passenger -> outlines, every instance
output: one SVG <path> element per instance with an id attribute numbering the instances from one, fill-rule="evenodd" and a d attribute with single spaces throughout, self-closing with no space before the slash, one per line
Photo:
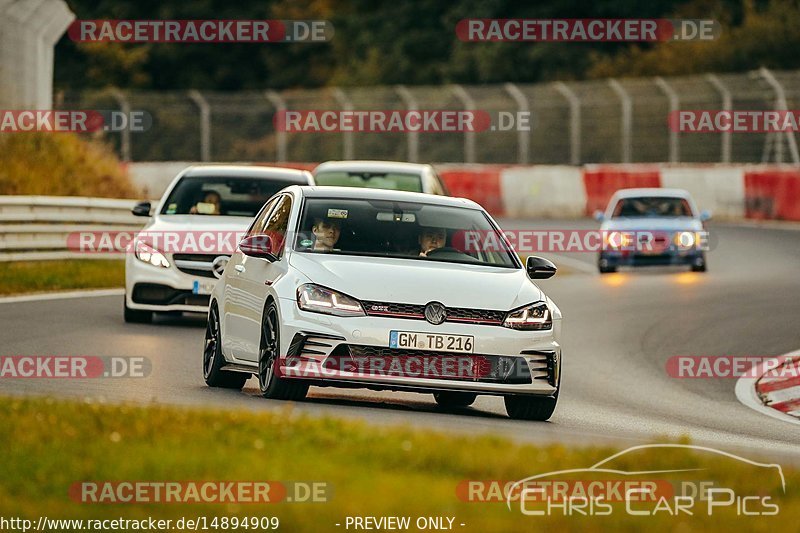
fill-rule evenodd
<path id="1" fill-rule="evenodd" d="M 423 257 L 427 257 L 427 254 L 434 250 L 445 246 L 447 237 L 447 233 L 444 228 L 424 227 L 421 231 L 418 239 L 420 247 L 420 251 L 419 256 Z"/>
<path id="2" fill-rule="evenodd" d="M 198 203 L 190 209 L 190 214 L 221 215 L 221 195 L 215 191 L 210 191 L 205 194 L 203 201 Z M 203 207 L 199 206 L 203 205 Z"/>
<path id="3" fill-rule="evenodd" d="M 324 219 L 320 218 L 316 218 L 311 232 L 315 235 L 315 240 L 313 248 L 314 251 L 332 251 L 337 243 L 341 233 L 341 223 L 337 220 Z"/>

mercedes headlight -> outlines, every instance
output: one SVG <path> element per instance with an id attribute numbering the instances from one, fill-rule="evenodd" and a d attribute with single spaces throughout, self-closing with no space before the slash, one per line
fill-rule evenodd
<path id="1" fill-rule="evenodd" d="M 166 268 L 170 268 L 170 263 L 163 254 L 154 248 L 141 241 L 135 241 L 134 248 L 135 257 L 140 260 L 153 266 Z"/>
<path id="2" fill-rule="evenodd" d="M 546 302 L 537 302 L 537 303 L 515 310 L 509 312 L 504 320 L 503 325 L 505 327 L 522 330 L 547 330 L 552 328 L 552 316 Z"/>
<path id="3" fill-rule="evenodd" d="M 297 289 L 297 299 L 298 307 L 303 310 L 313 312 L 345 317 L 352 316 L 364 316 L 365 313 L 359 301 L 351 297 L 336 291 L 314 284 L 304 284 Z"/>

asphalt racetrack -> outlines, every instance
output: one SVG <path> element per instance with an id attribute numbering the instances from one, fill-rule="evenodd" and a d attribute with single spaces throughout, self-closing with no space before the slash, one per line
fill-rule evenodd
<path id="1" fill-rule="evenodd" d="M 565 270 L 540 285 L 563 311 L 563 378 L 559 404 L 549 423 L 514 421 L 506 418 L 502 398 L 483 396 L 470 408 L 455 412 L 440 411 L 430 395 L 312 387 L 307 401 L 294 405 L 294 409 L 314 415 L 327 414 L 361 419 L 370 424 L 407 424 L 447 432 L 488 433 L 523 441 L 626 445 L 689 436 L 692 442 L 800 463 L 800 426 L 768 417 L 741 404 L 734 395 L 735 379 L 677 379 L 669 376 L 664 365 L 674 355 L 780 355 L 800 348 L 800 231 L 719 224 L 711 224 L 713 250 L 708 255 L 709 271 L 704 274 L 672 269 L 656 268 L 601 276 L 594 271 L 594 253 L 546 254 Z M 50 300 L 0 303 L 2 355 L 63 355 L 144 356 L 152 362 L 152 372 L 148 378 L 74 380 L 60 379 L 0 379 L 0 393 L 16 395 L 46 395 L 114 402 L 119 401 L 214 407 L 224 409 L 285 409 L 286 403 L 258 397 L 256 379 L 249 380 L 243 392 L 207 388 L 200 373 L 205 317 L 158 317 L 152 325 L 123 324 L 121 293 L 112 295 Z M 502 220 L 503 229 L 538 228 L 589 229 L 597 226 L 590 221 L 558 222 Z"/>

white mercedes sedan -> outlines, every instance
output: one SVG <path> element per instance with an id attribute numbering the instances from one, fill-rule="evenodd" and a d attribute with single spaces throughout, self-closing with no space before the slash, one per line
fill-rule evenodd
<path id="1" fill-rule="evenodd" d="M 503 396 L 508 414 L 516 419 L 547 420 L 553 413 L 559 392 L 561 359 L 559 309 L 531 280 L 551 277 L 557 268 L 548 260 L 530 256 L 524 266 L 490 214 L 470 200 L 388 190 L 292 186 L 270 199 L 260 211 L 211 294 L 203 362 L 204 377 L 208 386 L 241 389 L 250 376 L 257 376 L 261 394 L 267 398 L 297 400 L 304 398 L 310 386 L 352 387 L 432 393 L 437 403 L 448 409 L 470 406 L 478 394 Z M 479 242 L 495 242 L 490 246 L 475 245 Z"/>
<path id="2" fill-rule="evenodd" d="M 154 312 L 180 313 L 185 312 L 207 313 L 210 293 L 244 232 L 266 200 L 285 187 L 295 184 L 314 184 L 310 172 L 291 169 L 242 165 L 223 165 L 207 164 L 188 167 L 176 176 L 153 211 L 150 202 L 141 202 L 132 209 L 134 215 L 150 218 L 147 224 L 133 239 L 126 255 L 126 293 L 124 299 L 124 321 L 131 323 L 150 323 Z"/>

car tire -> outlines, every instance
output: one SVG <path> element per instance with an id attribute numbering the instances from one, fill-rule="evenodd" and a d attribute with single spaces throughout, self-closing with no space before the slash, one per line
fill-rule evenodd
<path id="1" fill-rule="evenodd" d="M 262 331 L 260 345 L 258 365 L 258 374 L 260 392 L 263 397 L 273 399 L 298 401 L 304 399 L 308 391 L 308 385 L 294 380 L 282 378 L 274 373 L 275 360 L 279 357 L 280 343 L 280 324 L 277 306 L 274 302 L 270 302 L 265 309 L 262 320 Z"/>
<path id="2" fill-rule="evenodd" d="M 606 267 L 598 266 L 599 273 L 602 274 L 613 273 L 617 272 L 617 267 Z"/>
<path id="3" fill-rule="evenodd" d="M 137 310 L 129 308 L 127 305 L 126 295 L 123 299 L 124 311 L 124 321 L 127 323 L 137 323 L 148 324 L 152 322 L 153 312 L 144 310 Z"/>
<path id="4" fill-rule="evenodd" d="M 462 392 L 454 392 L 446 391 L 444 392 L 438 392 L 433 394 L 435 400 L 438 405 L 445 408 L 461 408 L 469 406 L 474 403 L 478 394 Z"/>
<path id="5" fill-rule="evenodd" d="M 246 373 L 227 371 L 222 369 L 225 363 L 221 348 L 220 321 L 217 306 L 213 303 L 209 310 L 203 358 L 203 373 L 205 381 L 208 386 L 213 387 L 241 390 L 250 376 Z"/>
<path id="6" fill-rule="evenodd" d="M 504 397 L 506 410 L 510 418 L 520 420 L 545 421 L 549 419 L 553 413 L 555 409 L 557 401 L 557 395 L 550 397 L 543 397 L 520 395 L 509 395 Z"/>
<path id="7" fill-rule="evenodd" d="M 707 263 L 703 254 L 702 256 L 698 257 L 700 265 L 697 260 L 691 264 L 691 272 L 707 272 Z"/>

